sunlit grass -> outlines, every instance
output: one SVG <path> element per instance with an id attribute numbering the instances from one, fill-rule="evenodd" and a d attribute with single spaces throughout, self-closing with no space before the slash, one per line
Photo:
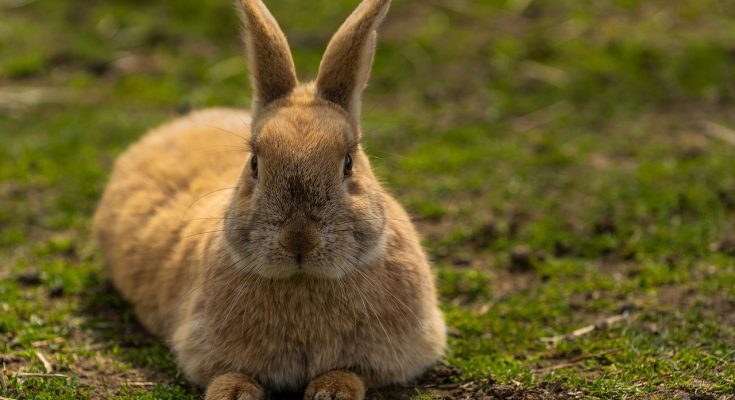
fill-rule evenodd
<path id="1" fill-rule="evenodd" d="M 458 381 L 483 380 L 532 388 L 553 382 L 592 398 L 630 398 L 652 393 L 673 397 L 676 391 L 721 396 L 735 391 L 735 146 L 708 133 L 707 121 L 735 130 L 735 4 L 725 1 L 475 1 L 395 2 L 384 28 L 365 102 L 364 141 L 377 173 L 415 217 L 436 268 L 437 282 L 451 334 L 448 362 L 462 369 Z M 13 398 L 197 398 L 202 393 L 184 382 L 164 344 L 142 332 L 129 308 L 103 282 L 100 265 L 89 236 L 90 218 L 114 158 L 147 129 L 190 109 L 215 105 L 247 107 L 250 93 L 239 41 L 238 24 L 229 1 L 170 2 L 30 2 L 17 8 L 0 6 L 0 243 L 0 356 L 5 364 L 9 388 L 0 395 Z M 274 0 L 267 3 L 288 34 L 302 79 L 313 78 L 325 43 L 356 2 Z M 542 339 L 567 333 L 615 315 L 627 316 L 620 324 L 550 346 Z M 68 380 L 17 378 L 16 373 L 45 371 L 35 352 L 40 350 Z M 430 398 L 431 394 L 418 387 L 407 397 Z"/>

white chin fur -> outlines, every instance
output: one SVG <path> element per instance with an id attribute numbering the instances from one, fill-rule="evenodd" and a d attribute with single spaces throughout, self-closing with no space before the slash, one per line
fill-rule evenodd
<path id="1" fill-rule="evenodd" d="M 253 272 L 265 278 L 276 279 L 286 279 L 300 276 L 321 279 L 340 279 L 347 273 L 351 272 L 356 266 L 343 261 L 341 266 L 334 263 L 318 264 L 307 261 L 303 266 L 298 266 L 294 263 L 288 263 L 287 265 L 264 262 L 257 267 L 252 269 Z M 386 234 L 383 232 L 374 246 L 367 252 L 361 256 L 356 267 L 360 268 L 373 262 L 383 253 L 386 241 Z"/>
<path id="2" fill-rule="evenodd" d="M 344 272 L 337 268 L 305 265 L 300 267 L 293 265 L 283 266 L 285 265 L 266 265 L 253 271 L 264 278 L 275 279 L 284 279 L 300 277 L 308 277 L 322 279 L 337 279 L 343 276 Z"/>

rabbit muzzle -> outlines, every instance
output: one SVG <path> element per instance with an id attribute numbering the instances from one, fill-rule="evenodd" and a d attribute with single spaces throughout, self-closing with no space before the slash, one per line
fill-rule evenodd
<path id="1" fill-rule="evenodd" d="M 296 264 L 301 267 L 305 257 L 309 255 L 312 251 L 322 244 L 322 238 L 315 224 L 302 215 L 297 215 L 289 220 L 283 227 L 277 237 L 278 244 L 286 251 L 292 255 Z"/>

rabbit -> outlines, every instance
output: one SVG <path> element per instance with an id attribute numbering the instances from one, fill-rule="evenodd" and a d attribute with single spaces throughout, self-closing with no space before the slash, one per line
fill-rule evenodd
<path id="1" fill-rule="evenodd" d="M 166 340 L 187 380 L 206 389 L 205 399 L 262 399 L 266 391 L 305 391 L 305 399 L 362 399 L 369 388 L 404 382 L 419 375 L 445 354 L 446 328 L 438 303 L 431 268 L 411 220 L 398 202 L 382 189 L 360 144 L 360 101 L 369 76 L 376 43 L 376 29 L 389 8 L 389 0 L 363 0 L 329 41 L 314 82 L 299 84 L 286 38 L 261 0 L 240 0 L 253 93 L 251 112 L 221 108 L 201 110 L 152 130 L 117 159 L 93 220 L 93 235 L 98 244 L 108 278 L 131 305 L 144 328 Z"/>

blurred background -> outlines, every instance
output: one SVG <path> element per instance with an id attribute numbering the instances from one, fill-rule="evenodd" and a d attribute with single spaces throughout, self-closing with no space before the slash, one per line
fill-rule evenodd
<path id="1" fill-rule="evenodd" d="M 735 392 L 735 85 L 735 2 L 727 0 L 603 0 L 592 2 L 565 0 L 395 0 L 380 33 L 374 68 L 364 102 L 364 141 L 378 174 L 414 216 L 435 265 L 443 304 L 452 333 L 448 364 L 400 396 L 527 396 L 560 396 L 672 398 L 701 392 L 714 398 Z M 9 388 L 0 388 L 0 395 L 22 398 L 87 397 L 166 398 L 196 397 L 198 392 L 183 382 L 164 346 L 140 330 L 125 303 L 103 286 L 98 259 L 88 238 L 90 218 L 115 157 L 149 128 L 192 109 L 214 106 L 248 107 L 251 94 L 234 5 L 229 0 L 121 1 L 0 0 L 0 345 Z M 271 0 L 266 2 L 288 37 L 301 80 L 314 79 L 325 44 L 358 2 L 354 0 Z M 616 316 L 623 322 L 572 340 L 543 341 Z M 35 353 L 40 352 L 71 381 L 20 377 L 18 373 L 48 370 Z"/>

